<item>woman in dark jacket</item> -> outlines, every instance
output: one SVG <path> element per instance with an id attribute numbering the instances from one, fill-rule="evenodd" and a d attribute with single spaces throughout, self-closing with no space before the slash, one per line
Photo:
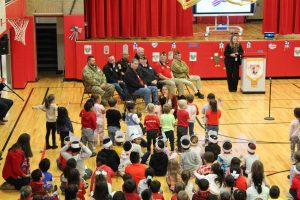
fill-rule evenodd
<path id="1" fill-rule="evenodd" d="M 224 52 L 225 60 L 226 73 L 227 75 L 228 88 L 230 92 L 236 92 L 237 90 L 238 83 L 239 77 L 239 67 L 241 63 L 241 59 L 244 53 L 244 51 L 241 45 L 238 40 L 238 36 L 233 34 L 231 37 L 230 41 L 227 45 Z"/>

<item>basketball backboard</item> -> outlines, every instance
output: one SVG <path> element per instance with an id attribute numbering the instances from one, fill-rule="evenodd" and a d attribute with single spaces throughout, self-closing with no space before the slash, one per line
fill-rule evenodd
<path id="1" fill-rule="evenodd" d="M 0 0 L 0 34 L 2 34 L 5 30 L 6 32 L 6 13 L 5 4 L 5 0 Z"/>

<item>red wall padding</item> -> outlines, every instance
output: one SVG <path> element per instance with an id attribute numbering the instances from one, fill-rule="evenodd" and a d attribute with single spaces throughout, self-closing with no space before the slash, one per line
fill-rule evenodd
<path id="1" fill-rule="evenodd" d="M 31 16 L 26 18 L 30 19 L 29 20 L 29 23 L 26 30 L 26 45 L 24 45 L 20 42 L 14 40 L 15 32 L 13 28 L 10 29 L 11 56 L 12 76 L 12 84 L 13 88 L 24 88 L 29 81 L 35 81 L 36 74 L 35 71 L 36 67 L 35 58 L 35 36 L 34 31 L 35 29 L 34 18 L 35 17 Z"/>
<path id="2" fill-rule="evenodd" d="M 251 41 L 251 48 L 247 49 L 246 46 L 246 42 L 242 42 L 246 54 L 254 52 L 260 52 L 267 55 L 267 76 L 277 77 L 294 76 L 300 76 L 300 72 L 299 68 L 300 64 L 300 57 L 294 57 L 294 47 L 300 47 L 300 41 L 290 41 L 290 48 L 285 48 L 285 41 Z M 182 52 L 182 59 L 185 60 L 190 67 L 191 74 L 199 75 L 203 78 L 224 78 L 226 74 L 225 73 L 223 59 L 220 59 L 221 67 L 215 67 L 215 62 L 211 58 L 216 51 L 222 56 L 224 52 L 219 49 L 219 42 L 203 42 L 176 42 L 176 48 Z M 102 68 L 106 64 L 108 55 L 105 55 L 103 51 L 105 45 L 109 46 L 109 54 L 115 55 L 117 60 L 121 58 L 123 46 L 125 43 L 129 46 L 130 57 L 134 56 L 135 52 L 133 48 L 133 42 L 116 42 L 84 41 L 76 42 L 74 51 L 76 52 L 76 56 L 72 59 L 76 67 L 68 68 L 68 70 L 72 70 L 72 72 L 66 72 L 66 74 L 77 74 L 71 78 L 81 79 L 81 73 L 86 61 L 88 55 L 84 55 L 84 45 L 92 45 L 92 54 L 95 56 L 97 64 Z M 150 64 L 153 64 L 152 59 L 152 52 L 171 51 L 171 42 L 159 42 L 157 47 L 153 47 L 156 43 L 148 42 L 138 42 L 138 46 L 145 48 L 145 55 L 148 57 Z M 197 52 L 197 62 L 189 62 L 189 52 Z"/>

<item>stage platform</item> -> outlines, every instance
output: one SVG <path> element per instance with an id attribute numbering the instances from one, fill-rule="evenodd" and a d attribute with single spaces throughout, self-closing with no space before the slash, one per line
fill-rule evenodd
<path id="1" fill-rule="evenodd" d="M 93 39 L 88 39 L 88 41 L 144 41 L 214 41 L 227 40 L 230 35 L 230 32 L 226 31 L 222 31 L 212 32 L 211 33 L 208 37 L 205 37 L 206 27 L 207 26 L 214 26 L 214 24 L 204 24 L 199 22 L 199 23 L 193 25 L 194 35 L 190 37 L 158 37 L 136 38 L 115 38 Z M 249 22 L 240 24 L 230 24 L 230 26 L 238 26 L 242 27 L 244 31 L 241 37 L 240 38 L 241 41 L 245 40 L 265 40 L 264 37 L 262 27 L 262 21 L 253 21 Z M 275 39 L 278 40 L 295 40 L 299 39 L 300 41 L 300 34 L 296 34 L 282 35 L 277 34 Z"/>

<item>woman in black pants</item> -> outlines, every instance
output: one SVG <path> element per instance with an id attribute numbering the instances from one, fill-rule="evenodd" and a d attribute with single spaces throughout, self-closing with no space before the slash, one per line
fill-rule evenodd
<path id="1" fill-rule="evenodd" d="M 242 47 L 238 40 L 238 36 L 233 34 L 231 37 L 230 41 L 227 45 L 224 52 L 225 59 L 225 63 L 227 78 L 228 88 L 230 92 L 236 92 L 237 90 L 238 83 L 239 77 L 239 67 L 241 63 L 241 59 L 243 55 L 244 52 Z"/>

